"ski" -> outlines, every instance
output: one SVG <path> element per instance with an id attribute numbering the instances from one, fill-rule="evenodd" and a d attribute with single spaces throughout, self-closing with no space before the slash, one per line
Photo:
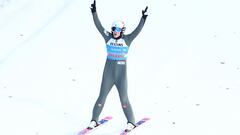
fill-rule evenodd
<path id="1" fill-rule="evenodd" d="M 124 129 L 120 134 L 121 135 L 126 135 L 141 125 L 147 121 L 151 119 L 149 118 L 144 118 L 142 119 L 135 124 L 137 126 L 135 128 L 130 131 L 126 132 Z"/>
<path id="2" fill-rule="evenodd" d="M 107 116 L 105 117 L 100 120 L 99 120 L 98 124 L 100 124 L 98 126 L 92 129 L 90 129 L 86 128 L 79 132 L 77 135 L 84 135 L 88 134 L 101 126 L 106 123 L 114 117 L 108 116 Z"/>

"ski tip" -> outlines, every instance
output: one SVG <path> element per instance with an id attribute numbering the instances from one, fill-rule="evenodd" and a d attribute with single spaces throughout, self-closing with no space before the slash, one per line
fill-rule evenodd
<path id="1" fill-rule="evenodd" d="M 150 120 L 152 118 L 148 117 L 146 117 L 141 120 Z"/>
<path id="2" fill-rule="evenodd" d="M 104 119 L 109 120 L 113 118 L 112 116 L 107 116 L 102 119 Z"/>

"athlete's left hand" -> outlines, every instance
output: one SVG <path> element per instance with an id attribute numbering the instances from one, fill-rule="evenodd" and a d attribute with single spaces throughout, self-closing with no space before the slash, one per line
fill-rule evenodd
<path id="1" fill-rule="evenodd" d="M 146 19 L 148 15 L 147 8 L 148 10 L 148 6 L 146 6 L 145 10 L 142 10 L 142 16 L 145 20 Z"/>
<path id="2" fill-rule="evenodd" d="M 94 0 L 94 2 L 95 3 L 91 4 L 91 8 L 90 8 L 92 13 L 95 13 L 96 11 L 96 0 Z"/>

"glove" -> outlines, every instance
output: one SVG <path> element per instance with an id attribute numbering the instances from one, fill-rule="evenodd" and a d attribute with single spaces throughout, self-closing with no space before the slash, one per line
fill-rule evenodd
<path id="1" fill-rule="evenodd" d="M 142 16 L 145 20 L 146 19 L 148 15 L 147 8 L 148 10 L 148 6 L 146 6 L 145 10 L 142 10 Z"/>
<path id="2" fill-rule="evenodd" d="M 91 8 L 90 8 L 92 13 L 95 13 L 96 11 L 96 0 L 94 0 L 94 2 L 95 3 L 91 4 Z"/>

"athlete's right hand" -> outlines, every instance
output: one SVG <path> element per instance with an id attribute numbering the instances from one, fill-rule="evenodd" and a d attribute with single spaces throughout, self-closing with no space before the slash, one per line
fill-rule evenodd
<path id="1" fill-rule="evenodd" d="M 147 8 L 148 10 L 148 6 L 146 6 L 145 10 L 142 10 L 142 16 L 145 20 L 146 19 L 148 15 Z"/>
<path id="2" fill-rule="evenodd" d="M 96 0 L 94 0 L 94 2 L 95 3 L 91 4 L 91 12 L 94 13 L 96 12 Z"/>

